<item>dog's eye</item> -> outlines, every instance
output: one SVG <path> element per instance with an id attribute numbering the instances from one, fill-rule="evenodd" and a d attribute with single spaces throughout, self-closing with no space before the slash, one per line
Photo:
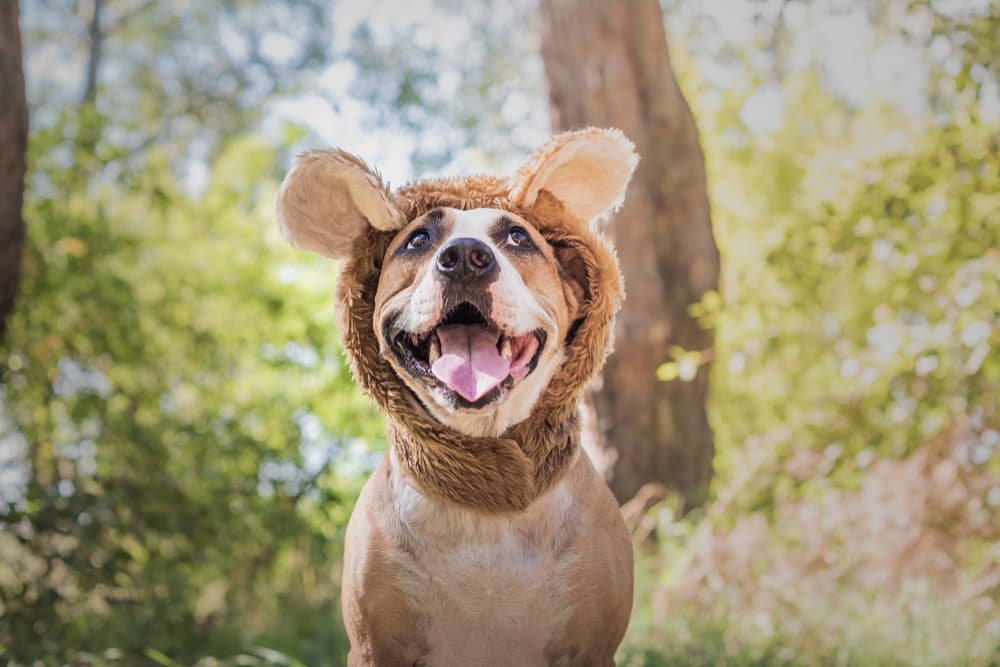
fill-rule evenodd
<path id="1" fill-rule="evenodd" d="M 520 227 L 514 227 L 509 231 L 508 238 L 508 243 L 513 246 L 518 247 L 528 247 L 532 246 L 530 237 L 526 231 Z"/>
<path id="2" fill-rule="evenodd" d="M 406 249 L 411 250 L 418 250 L 426 246 L 430 241 L 430 235 L 428 231 L 424 229 L 419 229 L 412 233 L 406 243 Z"/>

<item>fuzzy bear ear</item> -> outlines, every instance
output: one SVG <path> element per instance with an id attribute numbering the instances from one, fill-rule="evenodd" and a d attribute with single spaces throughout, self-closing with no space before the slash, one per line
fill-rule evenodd
<path id="1" fill-rule="evenodd" d="M 547 190 L 560 200 L 570 211 L 587 222 L 621 206 L 628 183 L 639 159 L 630 140 L 617 129 L 586 128 L 582 130 L 563 133 L 555 136 L 532 156 L 517 172 L 511 182 L 510 200 L 515 204 L 532 207 L 540 190 Z"/>
<path id="2" fill-rule="evenodd" d="M 281 232 L 293 245 L 337 259 L 349 257 L 354 242 L 370 226 L 383 231 L 397 230 L 404 226 L 405 220 L 393 203 L 389 190 L 377 173 L 356 156 L 340 149 L 310 150 L 299 156 L 294 167 L 284 179 L 277 200 L 277 215 Z"/>

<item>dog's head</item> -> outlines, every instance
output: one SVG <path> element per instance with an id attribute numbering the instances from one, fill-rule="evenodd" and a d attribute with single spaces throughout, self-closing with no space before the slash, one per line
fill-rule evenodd
<path id="1" fill-rule="evenodd" d="M 438 422 L 471 436 L 497 436 L 526 419 L 566 358 L 567 346 L 587 314 L 597 276 L 594 260 L 580 243 L 598 242 L 587 223 L 620 204 L 637 158 L 629 141 L 616 131 L 588 130 L 560 135 L 536 153 L 512 180 L 482 177 L 415 183 L 392 194 L 361 160 L 340 150 L 306 152 L 286 178 L 277 203 L 282 232 L 293 244 L 338 259 L 347 259 L 367 296 L 341 291 L 355 308 L 370 309 L 370 330 L 378 355 Z M 346 345 L 356 365 L 375 368 L 369 352 Z M 379 381 L 363 371 L 359 380 L 370 392 Z M 617 289 L 617 266 L 612 280 Z"/>
<path id="2" fill-rule="evenodd" d="M 381 346 L 401 377 L 438 420 L 463 432 L 499 435 L 508 425 L 525 419 L 562 357 L 563 344 L 583 298 L 582 277 L 573 273 L 577 267 L 560 263 L 560 258 L 538 229 L 516 214 L 495 208 L 459 209 L 439 206 L 409 223 L 389 245 L 376 298 L 376 324 Z"/>

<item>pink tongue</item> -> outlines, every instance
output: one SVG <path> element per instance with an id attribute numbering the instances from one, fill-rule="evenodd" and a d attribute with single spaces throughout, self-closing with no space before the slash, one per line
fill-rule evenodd
<path id="1" fill-rule="evenodd" d="M 511 362 L 498 353 L 497 344 L 500 334 L 483 325 L 449 325 L 438 328 L 436 332 L 441 346 L 441 356 L 433 363 L 431 370 L 436 377 L 470 402 L 476 401 L 507 378 Z"/>

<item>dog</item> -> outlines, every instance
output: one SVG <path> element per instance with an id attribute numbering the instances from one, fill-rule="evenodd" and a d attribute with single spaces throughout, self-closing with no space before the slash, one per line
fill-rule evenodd
<path id="1" fill-rule="evenodd" d="M 390 449 L 363 488 L 347 527 L 342 579 L 342 612 L 351 647 L 347 664 L 413 667 L 575 665 L 611 666 L 628 624 L 632 602 L 633 570 L 631 542 L 616 501 L 580 446 L 579 403 L 583 390 L 610 350 L 614 317 L 624 296 L 617 259 L 594 222 L 620 205 L 639 156 L 619 131 L 590 128 L 555 136 L 508 179 L 486 176 L 418 181 L 394 192 L 358 157 L 338 149 L 303 153 L 283 182 L 276 204 L 281 231 L 293 245 L 344 261 L 335 296 L 339 329 L 355 378 L 385 414 Z"/>

